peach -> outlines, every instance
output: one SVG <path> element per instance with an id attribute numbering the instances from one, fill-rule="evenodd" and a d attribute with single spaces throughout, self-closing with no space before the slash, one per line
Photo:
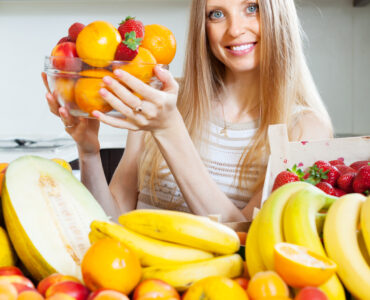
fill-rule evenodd
<path id="1" fill-rule="evenodd" d="M 242 288 L 246 290 L 248 286 L 249 280 L 245 278 L 241 277 L 237 277 L 239 278 L 235 278 L 234 281 L 238 283 Z"/>
<path id="2" fill-rule="evenodd" d="M 21 275 L 3 275 L 1 276 L 0 277 L 0 281 L 4 281 L 8 282 L 12 284 L 17 288 L 18 287 L 23 289 L 21 290 L 30 289 L 35 289 L 35 287 L 31 280 Z"/>
<path id="3" fill-rule="evenodd" d="M 125 295 L 124 294 L 117 291 L 106 289 L 101 289 L 94 292 L 89 296 L 88 300 L 129 300 L 129 298 Z"/>
<path id="4" fill-rule="evenodd" d="M 74 281 L 63 281 L 58 283 L 54 284 L 47 289 L 45 295 L 47 298 L 55 294 L 59 293 L 66 294 L 72 297 L 73 299 L 78 300 L 85 300 L 87 299 L 90 292 L 84 285 L 78 282 Z"/>
<path id="5" fill-rule="evenodd" d="M 17 267 L 13 266 L 3 266 L 5 267 L 0 267 L 0 276 L 7 275 L 18 275 L 23 276 L 23 272 Z M 0 165 L 0 170 L 1 168 L 1 163 Z"/>
<path id="6" fill-rule="evenodd" d="M 133 296 L 133 300 L 154 299 L 154 298 L 163 299 L 169 298 L 172 299 L 181 299 L 176 289 L 167 283 L 161 280 L 155 279 L 148 279 L 141 282 L 135 289 Z"/>
<path id="7" fill-rule="evenodd" d="M 76 278 L 72 276 L 60 274 L 61 273 L 54 273 L 45 278 L 40 281 L 37 287 L 38 292 L 45 296 L 45 294 L 48 288 L 57 283 L 67 281 L 74 281 L 80 283 L 79 279 Z"/>
<path id="8" fill-rule="evenodd" d="M 46 300 L 75 300 L 74 298 L 69 295 L 61 293 L 57 293 L 51 296 L 46 298 Z"/>
<path id="9" fill-rule="evenodd" d="M 325 294 L 324 292 L 323 292 L 319 289 L 315 287 L 306 287 L 302 289 L 301 289 L 297 295 L 294 299 L 297 300 L 328 300 L 328 298 Z"/>
<path id="10" fill-rule="evenodd" d="M 53 49 L 50 55 L 54 57 L 52 60 L 53 66 L 57 69 L 64 71 L 79 71 L 82 65 L 80 60 L 74 58 L 78 57 L 75 43 L 71 42 L 62 42 L 64 43 L 57 44 Z"/>
<path id="11" fill-rule="evenodd" d="M 29 291 L 25 291 L 19 294 L 17 300 L 42 300 L 45 298 L 42 295 L 35 290 L 31 290 Z"/>
<path id="12" fill-rule="evenodd" d="M 0 281 L 0 300 L 16 300 L 18 295 L 17 291 L 14 286 L 10 283 L 5 281 Z"/>

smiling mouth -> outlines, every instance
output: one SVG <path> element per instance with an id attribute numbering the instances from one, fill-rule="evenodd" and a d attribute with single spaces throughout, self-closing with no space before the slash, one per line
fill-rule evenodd
<path id="1" fill-rule="evenodd" d="M 252 43 L 242 44 L 238 45 L 226 46 L 227 49 L 234 51 L 238 51 L 242 52 L 252 49 L 257 43 L 258 42 L 254 42 Z"/>

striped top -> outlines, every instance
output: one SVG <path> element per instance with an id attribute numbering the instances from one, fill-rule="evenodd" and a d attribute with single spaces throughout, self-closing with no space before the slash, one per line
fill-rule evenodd
<path id="1" fill-rule="evenodd" d="M 222 120 L 214 120 L 210 125 L 210 133 L 208 139 L 204 140 L 202 145 L 206 146 L 207 151 L 200 154 L 203 161 L 213 179 L 232 202 L 240 209 L 245 207 L 252 195 L 251 191 L 251 187 L 258 178 L 258 170 L 262 170 L 255 167 L 250 174 L 246 174 L 247 186 L 243 189 L 238 189 L 235 174 L 238 174 L 239 168 L 237 168 L 240 158 L 244 150 L 248 145 L 256 131 L 259 123 L 254 121 L 243 123 L 230 123 L 226 122 L 226 135 L 223 131 L 224 126 Z M 150 188 L 146 186 L 139 194 L 137 208 L 154 208 L 176 210 L 180 211 L 191 212 L 182 195 L 180 190 L 175 181 L 174 177 L 170 173 L 169 169 L 165 169 L 162 174 L 168 174 L 156 187 L 156 191 L 157 199 L 151 196 Z"/>

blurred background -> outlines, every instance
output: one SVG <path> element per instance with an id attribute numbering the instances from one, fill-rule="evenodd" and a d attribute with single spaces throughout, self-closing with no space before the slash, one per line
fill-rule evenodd
<path id="1" fill-rule="evenodd" d="M 52 49 L 61 37 L 66 36 L 69 26 L 76 21 L 86 25 L 95 20 L 104 20 L 116 25 L 128 15 L 135 16 L 145 24 L 159 23 L 166 26 L 174 32 L 178 45 L 176 57 L 169 67 L 174 76 L 181 78 L 189 12 L 190 0 L 75 0 L 0 0 L 0 131 L 0 140 L 19 138 L 35 139 L 40 138 L 67 137 L 60 121 L 49 112 L 45 97 L 45 90 L 40 77 L 45 55 L 50 55 Z M 337 136 L 365 135 L 370 133 L 370 0 L 354 0 L 363 5 L 355 8 L 353 0 L 296 0 L 296 4 L 306 37 L 304 43 L 308 62 L 319 90 L 332 118 Z M 112 145 L 124 146 L 126 131 L 115 129 L 102 125 L 101 136 L 110 137 L 115 141 Z"/>

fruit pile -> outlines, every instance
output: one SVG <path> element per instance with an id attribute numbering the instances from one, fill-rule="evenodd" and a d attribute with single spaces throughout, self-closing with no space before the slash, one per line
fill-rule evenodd
<path id="1" fill-rule="evenodd" d="M 149 84 L 153 80 L 155 64 L 168 65 L 174 58 L 176 51 L 176 41 L 172 32 L 164 26 L 157 24 L 146 25 L 132 17 L 127 17 L 117 28 L 107 21 L 94 21 L 86 26 L 78 22 L 71 25 L 68 31 L 68 36 L 63 37 L 52 50 L 50 59 L 53 69 L 51 73 L 46 69 L 48 76 L 49 84 L 58 97 L 59 104 L 68 106 L 74 116 L 78 111 L 89 114 L 94 110 L 108 112 L 113 109 L 99 96 L 99 90 L 105 86 L 102 80 L 104 76 L 114 76 L 114 70 L 121 69 Z"/>
<path id="2" fill-rule="evenodd" d="M 370 198 L 358 193 L 349 193 L 338 198 L 327 194 L 314 185 L 301 181 L 295 181 L 284 185 L 276 189 L 268 198 L 252 223 L 247 236 L 246 247 L 246 262 L 250 276 L 269 270 L 277 272 L 289 286 L 298 289 L 309 286 L 317 287 L 325 293 L 328 299 L 345 300 L 345 289 L 358 299 L 365 299 L 369 298 L 370 284 Z"/>
<path id="3" fill-rule="evenodd" d="M 304 181 L 312 184 L 324 191 L 327 194 L 340 197 L 348 193 L 361 193 L 365 195 L 370 195 L 370 160 L 357 161 L 349 165 L 349 166 L 345 164 L 343 159 L 337 159 L 328 162 L 321 160 L 317 161 L 311 166 L 304 171 L 295 165 L 290 169 L 280 172 L 275 179 L 272 191 L 283 185 L 290 182 L 300 181 Z"/>

